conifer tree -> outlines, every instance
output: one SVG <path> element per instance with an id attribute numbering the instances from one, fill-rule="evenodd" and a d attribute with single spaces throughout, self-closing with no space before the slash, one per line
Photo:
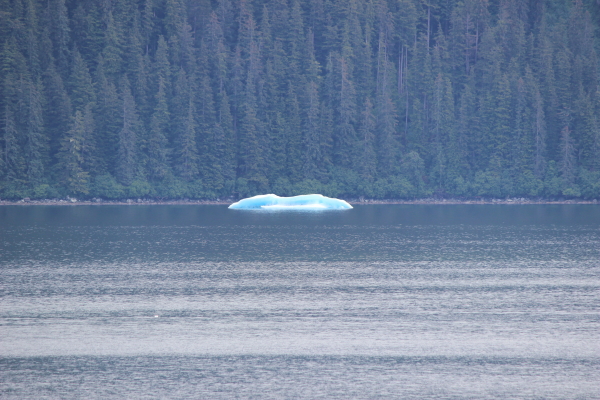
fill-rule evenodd
<path id="1" fill-rule="evenodd" d="M 461 94 L 458 107 L 457 124 L 456 128 L 457 132 L 457 146 L 461 151 L 465 152 L 465 168 L 460 175 L 464 178 L 468 177 L 470 170 L 477 168 L 482 164 L 481 154 L 479 154 L 479 149 L 481 148 L 480 137 L 474 133 L 478 131 L 478 124 L 479 120 L 476 108 L 476 101 L 472 81 L 465 84 Z"/>
<path id="2" fill-rule="evenodd" d="M 288 88 L 285 115 L 286 151 L 286 172 L 285 176 L 292 182 L 300 181 L 302 177 L 302 127 L 301 110 L 299 101 L 292 84 L 288 83 Z"/>
<path id="3" fill-rule="evenodd" d="M 149 60 L 148 54 L 144 55 L 142 44 L 142 36 L 140 24 L 140 13 L 135 10 L 128 33 L 128 39 L 124 46 L 124 67 L 129 73 L 132 78 L 132 92 L 136 100 L 141 115 L 144 116 L 148 113 L 148 98 Z"/>
<path id="4" fill-rule="evenodd" d="M 566 124 L 561 133 L 560 152 L 561 150 L 560 166 L 561 176 L 566 185 L 569 186 L 573 184 L 575 179 L 576 166 L 575 149 L 575 144 L 572 136 L 572 132 L 567 124 Z"/>
<path id="5" fill-rule="evenodd" d="M 37 9 L 34 0 L 23 0 L 25 10 L 23 31 L 24 37 L 20 39 L 25 40 L 24 53 L 26 57 L 29 70 L 32 75 L 32 79 L 36 80 L 42 72 L 40 62 L 40 58 L 38 34 L 41 31 L 38 27 L 38 20 Z"/>
<path id="6" fill-rule="evenodd" d="M 189 181 L 196 177 L 198 173 L 198 158 L 195 138 L 196 134 L 195 109 L 193 101 L 189 99 L 186 116 L 180 129 L 179 134 L 176 140 L 176 170 L 181 177 Z"/>
<path id="7" fill-rule="evenodd" d="M 71 94 L 71 102 L 75 110 L 83 111 L 83 110 L 88 103 L 95 101 L 95 94 L 88 66 L 87 66 L 85 61 L 77 49 L 73 49 L 73 53 L 72 68 L 69 85 Z"/>
<path id="8" fill-rule="evenodd" d="M 378 166 L 378 172 L 380 176 L 385 177 L 395 172 L 396 158 L 396 140 L 397 116 L 395 106 L 392 98 L 393 82 L 393 68 L 388 58 L 385 36 L 385 32 L 381 30 L 380 35 L 378 62 L 377 102 L 376 111 L 378 137 L 377 138 Z"/>
<path id="9" fill-rule="evenodd" d="M 288 36 L 288 53 L 289 67 L 288 71 L 290 79 L 300 76 L 303 55 L 306 54 L 304 49 L 305 41 L 305 37 L 303 18 L 299 0 L 291 0 L 291 7 L 289 15 L 289 24 L 287 28 Z"/>
<path id="10" fill-rule="evenodd" d="M 56 154 L 60 146 L 59 140 L 65 132 L 69 130 L 70 120 L 73 113 L 72 111 L 71 100 L 65 88 L 62 78 L 52 63 L 47 69 L 44 75 L 44 81 L 45 97 L 47 104 L 53 105 L 44 107 L 44 117 L 47 136 L 50 143 L 50 150 L 51 154 Z"/>
<path id="11" fill-rule="evenodd" d="M 197 111 L 192 96 L 192 89 L 186 73 L 184 69 L 180 68 L 176 75 L 176 79 L 173 91 L 172 121 L 174 129 L 173 128 L 174 155 L 173 164 L 178 175 L 189 181 L 196 177 L 198 173 L 198 152 L 196 139 L 198 132 L 198 125 L 196 121 L 196 117 Z"/>
<path id="12" fill-rule="evenodd" d="M 44 176 L 44 161 L 47 151 L 47 140 L 43 125 L 41 79 L 36 82 L 27 82 L 26 90 L 27 102 L 27 118 L 25 126 L 25 143 L 24 150 L 27 167 L 27 178 L 30 183 L 34 185 L 41 183 Z"/>
<path id="13" fill-rule="evenodd" d="M 373 113 L 373 107 L 371 99 L 367 98 L 365 101 L 365 107 L 362 114 L 359 132 L 360 141 L 359 144 L 359 156 L 357 169 L 365 180 L 372 181 L 376 176 L 376 164 L 375 141 L 375 134 L 376 124 L 375 117 Z"/>
<path id="14" fill-rule="evenodd" d="M 240 151 L 239 155 L 241 175 L 256 186 L 256 189 L 263 190 L 267 188 L 267 181 L 263 171 L 264 161 L 264 150 L 261 146 L 261 131 L 260 122 L 257 117 L 257 105 L 255 93 L 255 89 L 252 74 L 248 73 L 244 95 L 243 112 L 240 125 Z"/>
<path id="15" fill-rule="evenodd" d="M 126 76 L 123 76 L 120 81 L 122 104 L 122 127 L 118 135 L 119 140 L 117 166 L 116 173 L 120 182 L 125 185 L 130 185 L 136 177 L 137 171 L 136 172 L 138 154 L 137 147 L 139 124 L 135 101 L 131 92 L 130 83 Z"/>
<path id="16" fill-rule="evenodd" d="M 103 171 L 107 171 L 116 176 L 119 163 L 119 150 L 120 144 L 119 133 L 122 128 L 122 124 L 123 110 L 116 86 L 113 82 L 109 81 L 104 74 L 103 60 L 100 55 L 98 62 L 98 66 L 96 72 L 95 85 L 98 89 L 98 96 L 95 110 L 98 141 L 103 146 L 99 149 L 100 158 L 98 167 Z"/>
<path id="17" fill-rule="evenodd" d="M 229 100 L 226 92 L 222 92 L 220 96 L 220 105 L 218 115 L 216 128 L 219 132 L 219 136 L 222 137 L 222 156 L 220 157 L 223 177 L 226 181 L 231 181 L 235 180 L 237 166 L 236 161 L 235 134 L 232 116 L 230 110 Z"/>
<path id="18" fill-rule="evenodd" d="M 164 23 L 166 32 L 167 34 L 167 38 L 173 38 L 177 36 L 181 28 L 181 24 L 183 24 L 185 20 L 185 8 L 183 0 L 165 0 L 165 19 Z"/>
<path id="19" fill-rule="evenodd" d="M 64 0 L 53 0 L 48 2 L 49 12 L 48 24 L 50 25 L 50 36 L 53 46 L 54 53 L 53 55 L 56 61 L 58 71 L 65 73 L 68 71 L 69 54 L 70 32 L 68 16 L 68 11 Z"/>
<path id="20" fill-rule="evenodd" d="M 166 175 L 168 171 L 168 147 L 167 132 L 170 126 L 170 118 L 165 90 L 165 84 L 163 78 L 159 76 L 159 87 L 157 95 L 156 93 L 155 106 L 150 125 L 150 131 L 147 145 L 148 159 L 148 173 L 151 179 L 158 180 L 163 179 Z"/>
<path id="21" fill-rule="evenodd" d="M 123 54 L 122 52 L 123 34 L 121 28 L 115 20 L 111 9 L 106 10 L 102 55 L 104 62 L 105 74 L 110 78 L 116 80 L 119 76 L 121 72 L 123 62 L 122 58 Z"/>
<path id="22" fill-rule="evenodd" d="M 90 103 L 85 108 L 83 112 L 83 117 L 84 133 L 82 146 L 83 164 L 82 166 L 84 170 L 89 172 L 91 175 L 95 175 L 98 171 L 99 161 L 97 137 L 97 128 L 94 115 L 94 105 Z"/>
<path id="23" fill-rule="evenodd" d="M 534 98 L 534 110 L 535 116 L 533 125 L 535 149 L 534 156 L 534 172 L 536 177 L 540 178 L 545 174 L 546 161 L 545 157 L 546 145 L 546 131 L 545 116 L 541 94 L 536 88 L 533 94 Z"/>
<path id="24" fill-rule="evenodd" d="M 154 80 L 156 85 L 162 80 L 165 85 L 165 93 L 169 94 L 170 92 L 167 88 L 171 78 L 171 67 L 169 59 L 168 50 L 168 46 L 166 41 L 162 35 L 158 37 L 157 48 L 154 59 Z"/>
<path id="25" fill-rule="evenodd" d="M 16 126 L 16 122 L 10 106 L 6 103 L 3 118 L 3 152 L 2 156 L 3 160 L 3 174 L 8 182 L 14 182 L 23 178 L 25 166 L 25 161 L 23 158 L 23 154 L 18 143 L 18 134 Z"/>
<path id="26" fill-rule="evenodd" d="M 340 81 L 339 88 L 339 107 L 338 111 L 339 119 L 337 126 L 338 128 L 335 137 L 335 160 L 336 164 L 346 167 L 350 167 L 354 157 L 353 150 L 353 146 L 356 141 L 356 133 L 355 129 L 356 117 L 356 91 L 350 75 L 350 69 L 348 65 L 349 62 L 342 56 L 339 60 Z"/>
<path id="27" fill-rule="evenodd" d="M 71 128 L 60 141 L 61 147 L 58 154 L 58 164 L 61 171 L 61 179 L 64 186 L 71 194 L 89 194 L 89 173 L 83 169 L 86 140 L 86 125 L 82 111 L 77 110 L 75 114 L 74 120 Z"/>
<path id="28" fill-rule="evenodd" d="M 312 82 L 308 84 L 307 93 L 308 102 L 307 113 L 305 120 L 305 125 L 303 167 L 304 178 L 314 179 L 318 177 L 318 171 L 317 169 L 321 161 L 319 133 L 319 101 L 316 83 Z"/>
<path id="29" fill-rule="evenodd" d="M 71 45 L 69 46 L 69 57 L 67 61 L 73 58 L 70 52 L 75 46 L 85 57 L 88 62 L 96 61 L 104 46 L 105 38 L 105 22 L 106 18 L 103 18 L 103 11 L 102 2 L 90 1 L 77 2 L 75 9 L 70 11 L 73 13 L 70 23 L 71 27 L 70 34 Z M 66 82 L 70 71 L 69 65 L 63 66 L 58 64 L 57 69 Z M 69 10 L 67 10 L 67 15 L 69 14 Z"/>
<path id="30" fill-rule="evenodd" d="M 222 133 L 220 129 L 216 129 L 216 115 L 212 90 L 208 76 L 204 75 L 201 79 L 198 96 L 199 100 L 199 110 L 197 119 L 199 123 L 198 146 L 200 150 L 201 158 L 201 173 L 206 184 L 212 188 L 221 188 L 223 184 L 222 169 L 220 154 L 219 155 L 222 144 Z"/>
<path id="31" fill-rule="evenodd" d="M 444 190 L 448 183 L 448 175 L 458 175 L 459 169 L 461 164 L 460 155 L 460 149 L 456 148 L 455 120 L 454 115 L 454 98 L 450 81 L 439 74 L 435 82 L 436 86 L 434 90 L 432 117 L 433 127 L 433 136 L 431 144 L 433 151 L 431 177 L 433 182 L 437 183 L 438 190 Z"/>
<path id="32" fill-rule="evenodd" d="M 212 11 L 207 29 L 207 58 L 209 61 L 210 74 L 216 87 L 220 93 L 225 89 L 225 83 L 228 71 L 227 68 L 228 55 L 224 40 L 223 26 L 216 13 Z"/>
<path id="33" fill-rule="evenodd" d="M 154 4 L 154 0 L 144 0 L 142 9 L 141 14 L 140 25 L 142 40 L 142 44 L 146 54 L 148 54 L 151 42 L 153 38 L 155 31 Z"/>

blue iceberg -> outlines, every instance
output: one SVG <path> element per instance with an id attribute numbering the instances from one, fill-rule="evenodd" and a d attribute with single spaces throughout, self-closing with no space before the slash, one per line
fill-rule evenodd
<path id="1" fill-rule="evenodd" d="M 333 210 L 352 209 L 353 207 L 345 201 L 339 199 L 331 198 L 318 194 L 301 195 L 290 197 L 280 197 L 274 194 L 267 194 L 265 195 L 260 195 L 244 199 L 230 205 L 229 209 L 268 210 Z"/>

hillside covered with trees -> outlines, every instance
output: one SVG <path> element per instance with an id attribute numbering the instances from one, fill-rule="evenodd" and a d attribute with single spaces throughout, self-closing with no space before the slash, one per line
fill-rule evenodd
<path id="1" fill-rule="evenodd" d="M 0 197 L 12 199 L 65 197 L 117 199 L 147 197 L 169 199 L 242 197 L 263 193 L 286 195 L 316 192 L 335 197 L 416 198 L 431 196 L 490 197 L 600 198 L 600 95 L 599 86 L 600 0 L 0 0 Z"/>

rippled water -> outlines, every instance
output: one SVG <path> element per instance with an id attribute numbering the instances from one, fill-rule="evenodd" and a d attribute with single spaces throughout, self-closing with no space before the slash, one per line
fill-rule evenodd
<path id="1" fill-rule="evenodd" d="M 0 206 L 0 398 L 230 398 L 385 399 L 404 398 L 447 399 L 459 398 L 600 399 L 600 207 L 593 205 L 449 205 L 445 206 L 395 205 L 359 206 L 352 210 L 337 212 L 254 212 L 229 210 L 224 206 Z"/>

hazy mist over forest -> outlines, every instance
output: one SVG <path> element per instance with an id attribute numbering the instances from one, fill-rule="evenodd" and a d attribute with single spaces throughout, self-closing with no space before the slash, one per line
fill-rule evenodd
<path id="1" fill-rule="evenodd" d="M 430 197 L 497 197 L 600 198 L 600 97 L 599 86 L 600 0 L 169 0 L 0 0 L 0 198 L 98 197 L 112 199 L 149 197 L 162 199 L 243 197 L 263 193 L 283 195 L 318 193 L 338 197 L 389 199 Z"/>

